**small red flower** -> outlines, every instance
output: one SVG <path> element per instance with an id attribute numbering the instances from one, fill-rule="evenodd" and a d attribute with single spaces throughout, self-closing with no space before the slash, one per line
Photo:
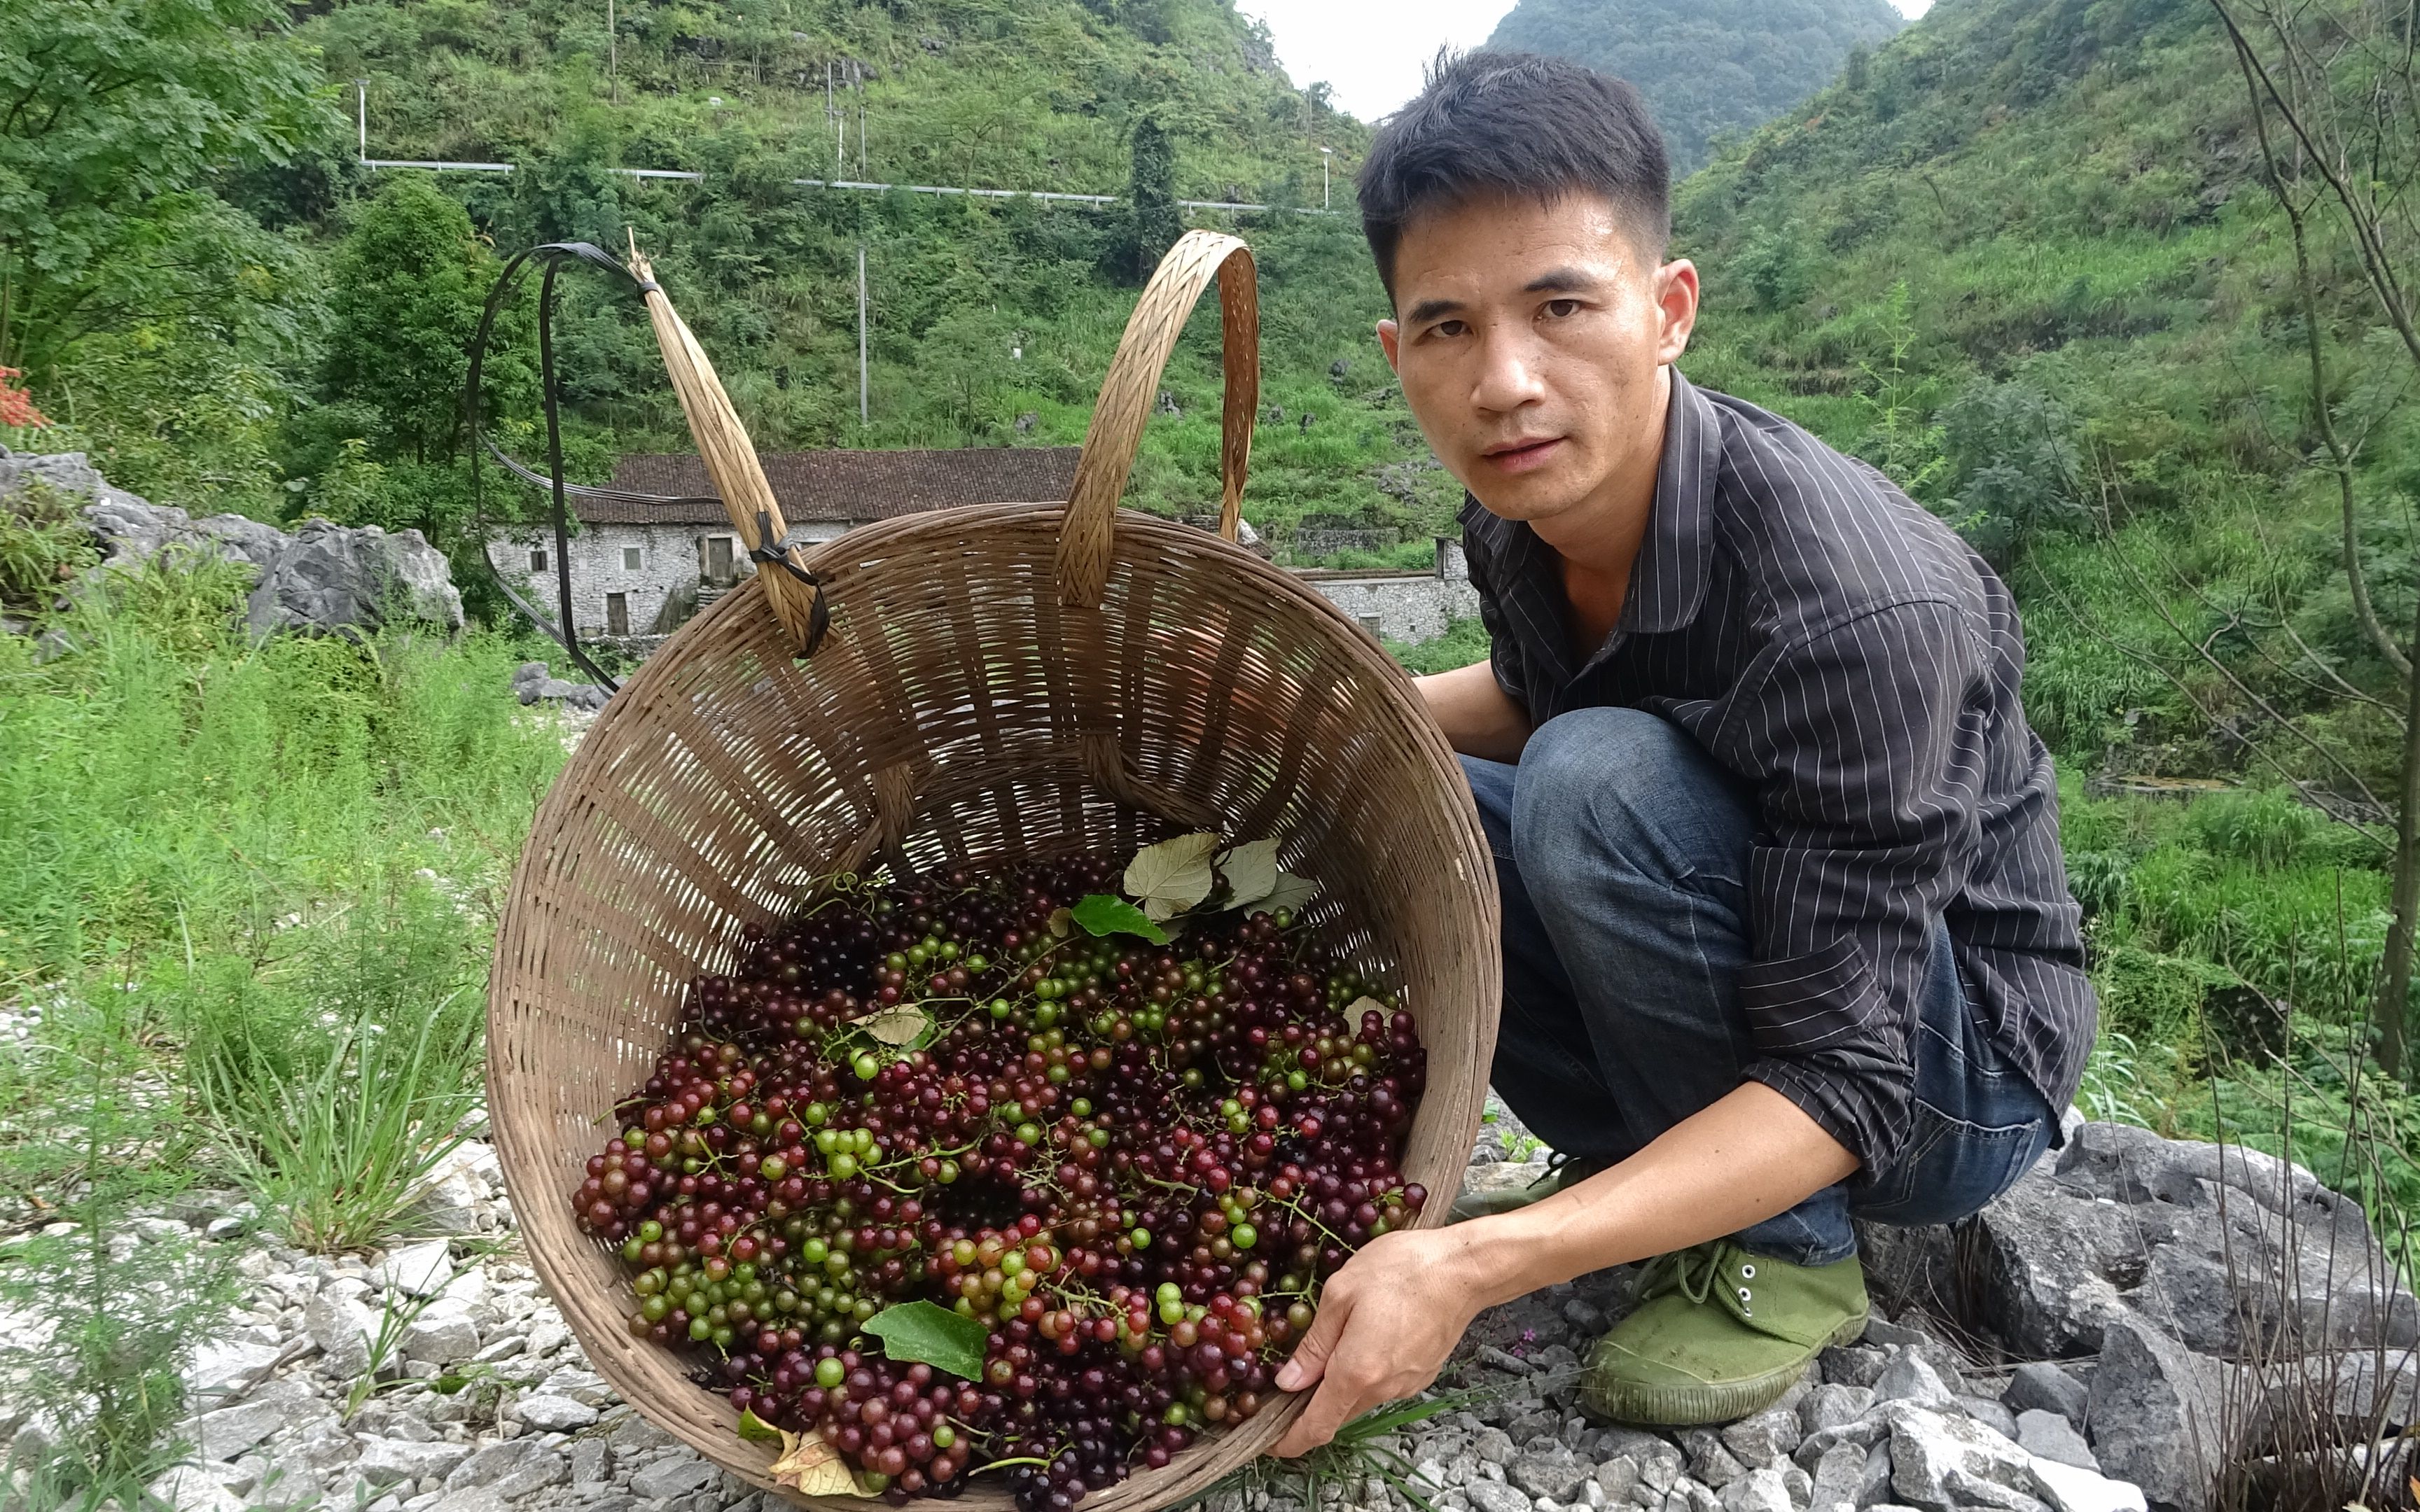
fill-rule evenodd
<path id="1" fill-rule="evenodd" d="M 22 370 L 0 365 L 0 427 L 32 428 L 48 425 L 51 422 L 34 406 L 29 393 L 14 381 L 22 377 Z"/>

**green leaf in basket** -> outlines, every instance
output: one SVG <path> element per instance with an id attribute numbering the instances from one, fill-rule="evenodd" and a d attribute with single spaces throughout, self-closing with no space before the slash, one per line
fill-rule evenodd
<path id="1" fill-rule="evenodd" d="M 1218 870 L 1228 887 L 1227 908 L 1248 907 L 1267 897 L 1277 887 L 1280 872 L 1276 859 L 1278 842 L 1271 839 L 1233 845 L 1218 858 Z"/>
<path id="2" fill-rule="evenodd" d="M 901 1363 L 922 1362 L 969 1381 L 979 1379 L 984 1366 L 988 1330 L 985 1324 L 924 1300 L 892 1305 L 863 1323 L 862 1331 L 882 1340 L 885 1356 Z"/>
<path id="3" fill-rule="evenodd" d="M 745 1410 L 740 1415 L 737 1428 L 737 1435 L 746 1442 L 778 1443 L 783 1441 L 780 1429 L 758 1417 L 752 1410 Z"/>
<path id="4" fill-rule="evenodd" d="M 1168 934 L 1140 909 L 1116 896 L 1096 894 L 1083 897 L 1070 912 L 1074 921 L 1097 937 L 1119 932 L 1137 935 L 1156 944 L 1167 944 Z"/>
<path id="5" fill-rule="evenodd" d="M 1266 912 L 1273 914 L 1282 910 L 1298 914 L 1303 906 L 1316 897 L 1320 885 L 1313 879 L 1280 871 L 1273 888 L 1267 895 L 1249 905 L 1248 911 L 1252 913 Z"/>
<path id="6" fill-rule="evenodd" d="M 1204 831 L 1183 835 L 1140 849 L 1127 868 L 1123 878 L 1124 892 L 1141 902 L 1146 914 L 1155 920 L 1164 919 L 1203 902 L 1216 884 L 1212 857 L 1221 842 L 1216 832 Z"/>

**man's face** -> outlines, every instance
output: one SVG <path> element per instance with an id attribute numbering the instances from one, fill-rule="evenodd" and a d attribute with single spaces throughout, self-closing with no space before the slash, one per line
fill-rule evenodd
<path id="1" fill-rule="evenodd" d="M 1377 334 L 1435 454 L 1488 510 L 1502 517 L 1542 522 L 1598 500 L 1607 488 L 1652 478 L 1661 440 L 1662 366 L 1680 357 L 1694 321 L 1698 291 L 1695 269 L 1684 260 L 1658 266 L 1643 255 L 1614 207 L 1598 195 L 1573 193 L 1546 206 L 1528 199 L 1483 198 L 1423 212 L 1406 226 L 1396 255 L 1395 299 L 1399 320 L 1380 322 Z"/>

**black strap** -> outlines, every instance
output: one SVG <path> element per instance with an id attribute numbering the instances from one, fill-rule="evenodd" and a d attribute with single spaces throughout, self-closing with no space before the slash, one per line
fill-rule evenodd
<path id="1" fill-rule="evenodd" d="M 749 559 L 761 564 L 778 565 L 791 577 L 814 590 L 809 624 L 804 641 L 798 654 L 799 659 L 812 656 L 820 644 L 829 626 L 829 609 L 820 577 L 793 561 L 783 544 L 774 540 L 769 511 L 759 510 L 757 517 L 757 545 L 748 551 Z"/>
<path id="2" fill-rule="evenodd" d="M 661 291 L 653 280 L 638 280 L 618 260 L 590 242 L 556 242 L 530 248 L 513 256 L 501 271 L 487 301 L 471 347 L 464 394 L 465 417 L 472 442 L 473 523 L 480 537 L 480 563 L 503 596 L 524 619 L 564 646 L 573 660 L 610 693 L 619 688 L 580 644 L 573 617 L 568 553 L 568 500 L 660 507 L 722 504 L 719 496 L 671 496 L 569 484 L 565 480 L 559 412 L 560 386 L 553 361 L 551 325 L 556 273 L 568 263 L 583 263 L 607 272 L 640 294 Z M 533 268 L 542 270 L 537 317 L 542 404 L 547 433 L 548 471 L 535 471 L 504 451 L 484 430 L 481 401 L 484 363 L 497 316 L 521 278 Z M 489 553 L 489 528 L 484 513 L 482 457 L 489 457 L 512 475 L 550 493 L 555 558 L 558 614 L 552 618 L 524 598 L 495 567 Z M 829 615 L 816 579 L 783 559 L 789 571 L 818 586 L 804 656 L 819 643 Z M 751 557 L 762 561 L 761 548 Z"/>

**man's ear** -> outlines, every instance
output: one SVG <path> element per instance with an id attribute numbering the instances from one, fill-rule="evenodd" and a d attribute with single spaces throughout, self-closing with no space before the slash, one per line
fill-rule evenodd
<path id="1" fill-rule="evenodd" d="M 1399 351 L 1400 330 L 1397 322 L 1392 319 L 1383 319 L 1376 323 L 1375 329 L 1379 343 L 1391 369 L 1400 373 Z"/>
<path id="2" fill-rule="evenodd" d="M 1699 309 L 1700 291 L 1698 271 L 1688 259 L 1676 259 L 1658 268 L 1654 279 L 1660 323 L 1656 360 L 1659 365 L 1675 363 L 1686 349 Z"/>

